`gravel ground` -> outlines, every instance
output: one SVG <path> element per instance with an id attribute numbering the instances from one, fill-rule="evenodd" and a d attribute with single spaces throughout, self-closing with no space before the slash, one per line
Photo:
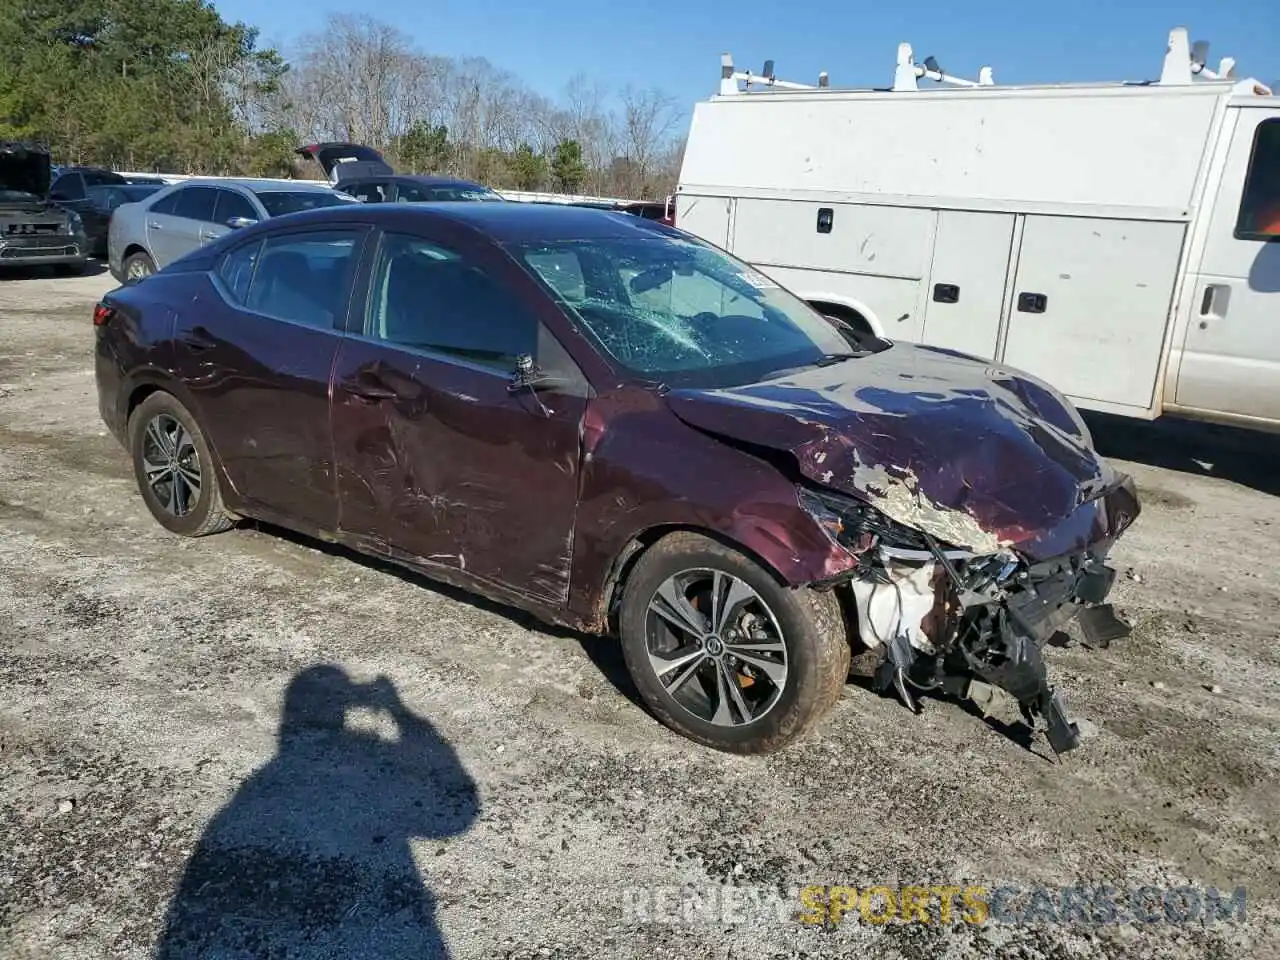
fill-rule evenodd
<path id="1" fill-rule="evenodd" d="M 1234 449 L 1221 437 L 1100 424 L 1099 442 L 1139 479 L 1147 510 L 1117 550 L 1117 605 L 1136 624 L 1133 636 L 1105 651 L 1050 649 L 1051 666 L 1089 740 L 1059 762 L 1013 725 L 930 700 L 919 717 L 852 684 L 823 727 L 786 753 L 757 760 L 709 753 L 665 731 L 637 706 L 612 643 L 544 629 L 523 616 L 323 545 L 253 525 L 197 542 L 169 537 L 144 511 L 123 452 L 99 423 L 92 369 L 91 303 L 113 283 L 102 274 L 69 280 L 34 275 L 0 279 L 0 945 L 3 958 L 251 957 L 639 957 L 1073 957 L 1280 957 L 1277 875 L 1280 566 L 1273 559 L 1280 514 L 1274 442 L 1253 436 Z M 887 923 L 800 924 L 794 888 L 817 885 L 1052 887 L 1076 885 L 1146 886 L 1248 889 L 1245 920 L 1096 924 L 1004 913 L 983 922 Z M 656 899 L 665 888 L 697 890 L 705 911 L 685 915 Z M 230 931 L 242 939 L 240 953 L 183 947 Z M 781 906 L 747 900 L 773 890 Z"/>

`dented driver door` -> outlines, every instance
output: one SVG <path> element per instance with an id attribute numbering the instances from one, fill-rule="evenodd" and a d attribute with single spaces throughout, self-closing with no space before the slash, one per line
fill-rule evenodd
<path id="1" fill-rule="evenodd" d="M 332 397 L 341 529 L 375 550 L 432 565 L 442 565 L 543 601 L 562 602 L 568 595 L 573 529 L 579 489 L 580 426 L 588 392 L 576 369 L 530 308 L 503 283 L 503 265 L 481 248 L 466 250 L 417 235 L 385 234 L 381 240 L 369 280 L 368 308 L 363 327 L 344 340 L 334 367 Z M 515 377 L 518 356 L 528 355 L 545 376 L 545 384 L 521 385 Z"/>

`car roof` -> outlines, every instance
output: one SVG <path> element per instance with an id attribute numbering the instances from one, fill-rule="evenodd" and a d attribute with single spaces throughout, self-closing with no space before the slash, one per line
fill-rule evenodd
<path id="1" fill-rule="evenodd" d="M 226 186 L 237 186 L 257 192 L 278 192 L 282 191 L 295 192 L 303 191 L 332 192 L 332 186 L 316 181 L 285 181 L 265 179 L 243 178 L 192 178 L 175 183 L 174 186 L 194 185 L 215 187 Z"/>
<path id="2" fill-rule="evenodd" d="M 292 227 L 314 220 L 318 223 L 357 222 L 374 223 L 385 228 L 412 228 L 414 223 L 447 222 L 471 230 L 499 243 L 514 242 L 637 238 L 659 236 L 678 238 L 686 236 L 681 232 L 655 221 L 625 213 L 561 204 L 548 204 L 508 201 L 488 203 L 444 202 L 357 204 L 323 208 L 291 214 L 288 219 Z"/>

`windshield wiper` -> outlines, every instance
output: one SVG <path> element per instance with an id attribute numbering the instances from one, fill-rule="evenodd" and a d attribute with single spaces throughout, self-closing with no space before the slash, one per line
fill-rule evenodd
<path id="1" fill-rule="evenodd" d="M 811 364 L 812 366 L 823 367 L 831 366 L 849 359 L 853 359 L 866 355 L 863 353 L 839 353 L 825 354 Z"/>

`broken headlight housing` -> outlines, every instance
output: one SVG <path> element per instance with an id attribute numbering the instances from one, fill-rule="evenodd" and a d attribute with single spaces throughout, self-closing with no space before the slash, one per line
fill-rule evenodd
<path id="1" fill-rule="evenodd" d="M 1060 698 L 1049 684 L 1040 648 L 1058 616 L 1071 614 L 1072 600 L 1079 598 L 1086 559 L 1069 558 L 1062 569 L 1035 571 L 1013 552 L 984 555 L 938 542 L 928 534 L 896 522 L 868 504 L 835 494 L 800 488 L 800 502 L 834 541 L 858 559 L 849 579 L 858 618 L 858 632 L 867 648 L 882 651 L 873 676 L 873 687 L 885 692 L 895 690 L 911 711 L 918 711 L 913 691 L 944 690 L 954 695 L 981 700 L 981 691 L 999 687 L 1017 700 L 1027 721 L 1043 717 L 1051 747 L 1060 753 L 1075 747 L 1078 733 L 1067 718 Z"/>
<path id="2" fill-rule="evenodd" d="M 890 559 L 905 562 L 917 561 L 923 563 L 938 559 L 938 551 L 948 560 L 968 590 L 981 590 L 1007 583 L 1022 566 L 1017 556 L 1011 552 L 982 555 L 933 540 L 921 531 L 891 519 L 871 505 L 847 496 L 800 487 L 799 502 L 835 543 L 861 559 L 857 576 L 875 576 L 877 560 Z"/>

